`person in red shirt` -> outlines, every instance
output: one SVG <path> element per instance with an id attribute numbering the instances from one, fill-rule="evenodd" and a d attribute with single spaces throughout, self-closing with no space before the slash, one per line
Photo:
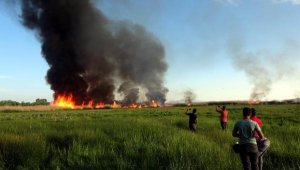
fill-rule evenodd
<path id="1" fill-rule="evenodd" d="M 251 108 L 251 120 L 252 120 L 258 123 L 259 127 L 260 126 L 262 125 L 262 121 L 256 116 L 256 110 L 253 108 Z"/>
<path id="2" fill-rule="evenodd" d="M 259 153 L 258 160 L 258 164 L 259 170 L 262 170 L 263 164 L 263 156 L 267 150 L 270 146 L 270 142 L 269 139 L 265 138 L 263 139 L 262 140 L 259 136 L 257 132 L 255 132 L 254 135 L 256 139 L 258 147 Z M 262 122 L 256 115 L 256 110 L 253 108 L 251 108 L 251 115 L 250 119 L 255 122 L 261 127 L 262 126 Z"/>
<path id="3" fill-rule="evenodd" d="M 254 121 L 261 127 L 262 126 L 262 122 L 256 115 L 256 110 L 253 108 L 251 108 L 251 115 L 250 119 L 253 121 Z M 254 135 L 256 139 L 260 137 L 258 135 L 256 131 Z"/>
<path id="4" fill-rule="evenodd" d="M 219 106 L 217 106 L 216 111 L 220 113 L 220 123 L 223 130 L 226 130 L 227 124 L 228 110 L 227 112 L 226 106 L 222 106 L 222 108 Z"/>

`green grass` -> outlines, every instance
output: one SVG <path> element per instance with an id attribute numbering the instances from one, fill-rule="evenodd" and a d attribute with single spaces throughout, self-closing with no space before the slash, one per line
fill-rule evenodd
<path id="1" fill-rule="evenodd" d="M 188 129 L 188 117 L 183 114 L 186 108 L 182 107 L 131 109 L 71 110 L 35 111 L 7 111 L 0 112 L 0 169 L 119 169 L 185 169 L 208 169 L 213 170 L 234 169 L 243 169 L 238 156 L 231 149 L 231 145 L 238 140 L 230 135 L 234 122 L 241 118 L 241 111 L 243 106 L 228 106 L 229 112 L 228 130 L 223 132 L 220 127 L 217 113 L 214 106 L 198 106 L 198 120 L 197 133 L 191 133 Z M 271 141 L 271 146 L 264 158 L 264 169 L 300 169 L 300 117 L 300 105 L 254 105 L 263 122 L 262 131 Z"/>

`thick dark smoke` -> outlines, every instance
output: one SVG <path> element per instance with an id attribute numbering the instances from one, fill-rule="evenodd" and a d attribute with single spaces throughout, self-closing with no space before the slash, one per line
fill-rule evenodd
<path id="1" fill-rule="evenodd" d="M 134 85 L 130 82 L 123 82 L 125 83 L 121 84 L 118 90 L 119 94 L 120 92 L 122 96 L 124 96 L 122 105 L 123 104 L 128 105 L 134 103 L 138 100 L 139 96 L 139 88 L 135 87 L 135 85 Z"/>
<path id="2" fill-rule="evenodd" d="M 42 44 L 42 54 L 48 63 L 50 68 L 47 73 L 46 79 L 54 93 L 54 98 L 61 94 L 72 94 L 78 105 L 92 99 L 96 102 L 104 102 L 109 103 L 114 100 L 115 89 L 124 96 L 124 104 L 138 101 L 140 88 L 146 89 L 146 96 L 149 101 L 156 100 L 161 103 L 165 103 L 165 96 L 168 91 L 164 84 L 163 80 L 167 67 L 164 48 L 160 41 L 147 31 L 141 26 L 125 21 L 114 22 L 105 17 L 99 9 L 95 8 L 93 3 L 88 0 L 22 0 L 21 6 L 22 10 L 21 18 L 23 25 L 30 29 L 35 31 Z M 117 89 L 116 84 L 122 84 Z"/>
<path id="3" fill-rule="evenodd" d="M 185 103 L 187 104 L 191 104 L 196 97 L 196 95 L 190 90 L 186 90 L 184 93 Z"/>

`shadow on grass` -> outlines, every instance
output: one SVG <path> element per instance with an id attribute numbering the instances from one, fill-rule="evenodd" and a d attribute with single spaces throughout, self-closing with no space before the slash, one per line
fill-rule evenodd
<path id="1" fill-rule="evenodd" d="M 76 135 L 61 135 L 57 134 L 59 135 L 51 135 L 47 136 L 46 140 L 47 146 L 47 156 L 43 163 L 44 166 L 51 169 L 53 168 L 55 169 L 56 164 L 63 165 L 65 169 L 66 168 L 69 166 L 68 157 L 69 159 L 69 151 L 71 147 L 72 147 L 75 140 L 78 140 L 78 136 Z"/>
<path id="2" fill-rule="evenodd" d="M 44 149 L 42 145 L 40 145 L 33 141 L 25 137 L 17 135 L 12 135 L 10 136 L 6 136 L 1 139 L 0 140 L 0 168 L 3 169 L 22 169 L 23 167 L 27 167 L 31 169 L 35 169 L 39 167 L 39 163 L 43 158 L 43 153 Z"/>
<path id="3" fill-rule="evenodd" d="M 51 135 L 47 137 L 47 143 L 52 145 L 56 148 L 60 150 L 64 150 L 68 151 L 73 144 L 73 141 L 79 138 L 78 137 L 77 135 L 67 135 L 63 136 L 57 135 Z"/>
<path id="4" fill-rule="evenodd" d="M 300 156 L 298 155 L 292 155 L 280 154 L 272 152 L 267 152 L 265 156 L 264 157 L 264 169 L 297 169 L 299 168 L 299 164 Z"/>
<path id="5" fill-rule="evenodd" d="M 181 129 L 188 130 L 188 123 L 184 121 L 179 121 L 175 123 L 175 125 L 176 127 Z"/>

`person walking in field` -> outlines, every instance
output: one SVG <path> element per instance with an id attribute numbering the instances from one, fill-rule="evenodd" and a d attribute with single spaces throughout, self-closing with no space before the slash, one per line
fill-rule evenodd
<path id="1" fill-rule="evenodd" d="M 194 108 L 191 112 L 191 109 L 188 109 L 185 114 L 189 116 L 189 129 L 193 132 L 197 131 L 196 130 L 197 118 L 196 111 L 198 111 Z"/>
<path id="2" fill-rule="evenodd" d="M 265 138 L 264 139 L 263 141 L 259 136 L 257 132 L 255 132 L 254 136 L 255 136 L 259 152 L 258 161 L 259 170 L 262 170 L 263 164 L 263 156 L 267 150 L 270 146 L 270 142 L 269 139 Z M 256 110 L 253 108 L 251 108 L 251 117 L 250 119 L 254 121 L 261 127 L 262 125 L 262 121 L 256 116 L 257 114 L 256 115 Z"/>
<path id="3" fill-rule="evenodd" d="M 258 170 L 258 159 L 259 153 L 256 140 L 253 132 L 257 132 L 259 137 L 264 140 L 264 136 L 258 124 L 250 119 L 251 113 L 251 109 L 247 107 L 246 107 L 244 108 L 243 109 L 243 119 L 236 122 L 233 129 L 232 134 L 233 137 L 239 137 L 240 157 L 241 161 L 243 165 L 244 170 Z"/>
<path id="4" fill-rule="evenodd" d="M 227 124 L 228 110 L 227 112 L 226 106 L 221 106 L 223 107 L 217 106 L 216 109 L 216 111 L 220 113 L 220 120 L 221 128 L 224 130 L 226 130 Z"/>

